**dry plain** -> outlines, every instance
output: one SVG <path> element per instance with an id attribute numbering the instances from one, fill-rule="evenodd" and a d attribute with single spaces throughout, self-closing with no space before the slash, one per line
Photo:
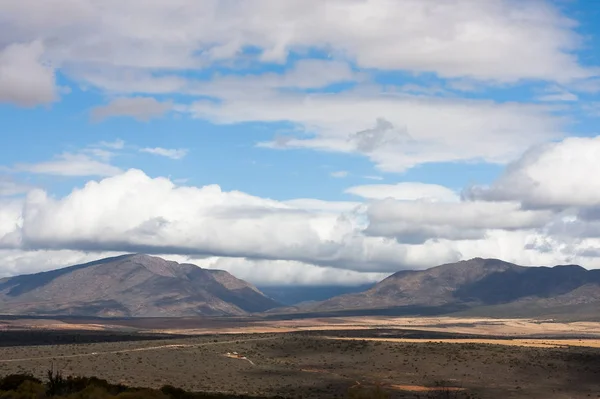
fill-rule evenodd
<path id="1" fill-rule="evenodd" d="M 67 375 L 97 376 L 113 382 L 137 386 L 158 387 L 168 384 L 191 390 L 283 397 L 345 397 L 378 387 L 391 397 L 422 398 L 434 397 L 513 398 L 579 398 L 600 397 L 600 322 L 562 323 L 549 320 L 422 318 L 357 317 L 353 318 L 318 318 L 294 320 L 212 320 L 206 319 L 102 320 L 3 320 L 5 334 L 37 331 L 40 335 L 49 332 L 78 338 L 57 346 L 52 339 L 41 345 L 17 342 L 0 348 L 0 374 L 30 372 L 42 377 L 52 363 Z M 111 343 L 102 337 L 91 340 L 85 337 L 86 332 L 116 337 Z M 151 335 L 159 332 L 166 335 L 159 338 Z M 444 390 L 433 389 L 438 385 L 446 386 Z"/>

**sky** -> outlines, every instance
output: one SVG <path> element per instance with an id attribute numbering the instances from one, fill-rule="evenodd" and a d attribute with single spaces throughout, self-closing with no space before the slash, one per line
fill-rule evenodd
<path id="1" fill-rule="evenodd" d="M 464 0 L 168 0 L 0 0 L 0 277 L 43 271 L 123 253 L 140 252 L 227 271 L 259 285 L 354 285 L 377 281 L 398 270 L 419 269 L 475 257 L 497 258 L 524 265 L 579 264 L 588 268 L 600 268 L 600 13 L 600 3 L 594 1 Z"/>

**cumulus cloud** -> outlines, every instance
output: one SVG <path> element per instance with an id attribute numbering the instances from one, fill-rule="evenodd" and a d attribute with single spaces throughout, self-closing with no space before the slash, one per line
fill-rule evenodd
<path id="1" fill-rule="evenodd" d="M 108 104 L 103 106 L 99 106 L 92 109 L 91 114 L 93 120 L 98 121 L 113 117 L 128 116 L 140 121 L 148 121 L 154 118 L 162 116 L 174 107 L 172 102 L 160 102 L 151 97 L 133 97 L 129 98 L 118 98 L 113 100 Z"/>
<path id="2" fill-rule="evenodd" d="M 351 194 L 368 199 L 379 199 L 394 198 L 392 199 L 411 201 L 416 200 L 437 201 L 454 202 L 460 200 L 456 192 L 446 187 L 440 185 L 415 182 L 405 182 L 396 184 L 375 184 L 356 186 L 351 187 L 345 190 L 346 193 Z"/>
<path id="3" fill-rule="evenodd" d="M 326 201 L 308 198 L 298 199 L 289 200 L 282 202 L 285 204 L 295 208 L 300 209 L 322 212 L 332 212 L 338 214 L 346 212 L 350 212 L 363 205 L 361 202 L 341 201 Z"/>
<path id="4" fill-rule="evenodd" d="M 477 186 L 469 188 L 464 192 L 465 197 L 490 201 L 519 201 L 527 208 L 560 208 L 597 206 L 600 201 L 600 180 L 591 177 L 600 175 L 600 163 L 596 160 L 600 159 L 600 136 L 587 138 L 569 138 L 559 142 L 544 144 L 533 148 L 516 161 L 510 164 L 500 178 L 487 187 L 483 186 Z"/>
<path id="5" fill-rule="evenodd" d="M 600 266 L 600 261 L 591 255 L 600 247 L 598 223 L 593 214 L 588 215 L 588 222 L 575 216 L 567 217 L 549 210 L 522 210 L 518 202 L 450 201 L 439 199 L 418 200 L 419 195 L 398 195 L 402 200 L 391 198 L 369 202 L 332 202 L 313 199 L 299 199 L 281 202 L 233 191 L 227 192 L 214 185 L 201 187 L 180 186 L 165 178 L 151 178 L 139 170 L 130 170 L 115 176 L 93 181 L 63 197 L 52 197 L 37 188 L 24 197 L 5 198 L 0 205 L 0 248 L 7 253 L 66 253 L 73 257 L 92 252 L 98 257 L 107 253 L 140 252 L 193 259 L 201 266 L 216 267 L 223 265 L 241 277 L 251 274 L 250 270 L 261 271 L 251 281 L 309 283 L 331 278 L 336 269 L 340 274 L 339 282 L 371 281 L 378 276 L 404 269 L 419 269 L 475 256 L 496 257 L 523 264 L 582 263 L 586 266 Z M 438 192 L 426 186 L 421 193 Z M 580 237 L 573 237 L 568 231 L 579 231 Z"/>
<path id="6" fill-rule="evenodd" d="M 531 211 L 521 210 L 518 203 L 459 202 L 453 203 L 447 203 L 423 201 L 401 201 L 390 199 L 386 199 L 371 203 L 367 212 L 369 223 L 365 233 L 376 236 L 393 237 L 403 243 L 423 243 L 430 239 L 468 240 L 483 238 L 488 230 L 529 230 L 543 227 L 550 222 L 553 214 L 547 211 Z"/>
<path id="7" fill-rule="evenodd" d="M 139 150 L 142 152 L 169 158 L 176 160 L 182 159 L 187 155 L 188 151 L 187 149 L 169 149 L 158 147 L 153 148 L 143 148 Z"/>
<path id="8" fill-rule="evenodd" d="M 424 265 L 446 259 L 454 252 L 451 248 L 432 251 L 427 246 L 417 247 L 403 246 L 390 239 L 363 236 L 360 232 L 363 221 L 353 219 L 353 215 L 331 211 L 316 211 L 299 208 L 299 203 L 291 204 L 255 197 L 239 192 L 222 192 L 218 186 L 192 187 L 179 187 L 163 177 L 152 179 L 139 171 L 131 170 L 123 174 L 88 184 L 63 198 L 55 199 L 38 190 L 31 192 L 23 203 L 21 215 L 11 214 L 10 218 L 22 222 L 8 223 L 4 235 L 25 249 L 97 251 L 123 251 L 180 254 L 274 260 L 288 260 L 360 271 L 390 272 L 408 265 Z"/>
<path id="9" fill-rule="evenodd" d="M 0 102 L 13 103 L 21 106 L 28 107 L 52 103 L 58 99 L 58 89 L 56 85 L 54 68 L 50 64 L 43 62 L 44 46 L 40 40 L 26 43 L 14 43 L 6 46 L 3 50 L 0 43 Z M 4 7 L 0 4 L 0 10 Z"/>
<path id="10" fill-rule="evenodd" d="M 382 281 L 389 273 L 360 272 L 329 267 L 322 267 L 302 262 L 275 260 L 256 260 L 241 258 L 230 258 L 218 257 L 198 258 L 182 256 L 173 256 L 165 255 L 165 257 L 176 261 L 196 264 L 204 268 L 225 270 L 242 279 L 262 286 L 273 285 L 354 285 Z"/>

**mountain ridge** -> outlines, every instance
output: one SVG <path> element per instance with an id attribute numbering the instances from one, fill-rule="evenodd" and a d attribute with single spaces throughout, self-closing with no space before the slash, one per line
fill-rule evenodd
<path id="1" fill-rule="evenodd" d="M 600 308 L 600 270 L 588 270 L 578 265 L 536 266 L 522 266 L 496 259 L 473 258 L 468 260 L 445 264 L 422 270 L 409 270 L 396 272 L 366 291 L 338 296 L 316 303 L 307 304 L 294 310 L 298 312 L 323 312 L 380 309 L 405 309 L 408 313 L 412 308 L 416 314 L 421 310 L 430 312 L 434 309 L 455 308 L 466 310 L 493 306 L 501 309 L 520 303 L 542 311 L 568 305 L 598 303 Z"/>
<path id="2" fill-rule="evenodd" d="M 469 313 L 489 316 L 500 315 L 504 317 L 551 313 L 562 309 L 571 313 L 579 307 L 593 310 L 596 303 L 600 315 L 600 270 L 588 270 L 578 265 L 536 266 L 522 266 L 492 258 L 476 258 L 445 264 L 422 270 L 401 270 L 360 292 L 353 291 L 318 301 L 311 300 L 295 305 L 283 305 L 265 294 L 256 287 L 222 270 L 203 269 L 188 263 L 179 263 L 141 254 L 127 254 L 54 270 L 0 279 L 0 313 L 29 315 L 71 315 L 113 317 L 150 317 L 235 316 L 254 314 L 272 315 L 277 314 L 332 314 L 336 312 L 363 314 L 403 314 L 407 315 Z M 322 290 L 317 295 L 326 295 Z"/>

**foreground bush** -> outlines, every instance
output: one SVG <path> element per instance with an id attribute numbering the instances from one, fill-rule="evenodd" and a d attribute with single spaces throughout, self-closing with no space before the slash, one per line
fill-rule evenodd
<path id="1" fill-rule="evenodd" d="M 41 399 L 50 398 L 81 399 L 223 399 L 230 398 L 243 399 L 260 398 L 241 395 L 231 395 L 215 393 L 195 392 L 190 392 L 170 386 L 165 386 L 159 390 L 144 388 L 134 388 L 116 384 L 112 384 L 107 381 L 93 377 L 64 377 L 58 372 L 49 371 L 47 375 L 47 381 L 44 382 L 28 374 L 20 374 L 10 375 L 0 378 L 0 399 Z"/>

